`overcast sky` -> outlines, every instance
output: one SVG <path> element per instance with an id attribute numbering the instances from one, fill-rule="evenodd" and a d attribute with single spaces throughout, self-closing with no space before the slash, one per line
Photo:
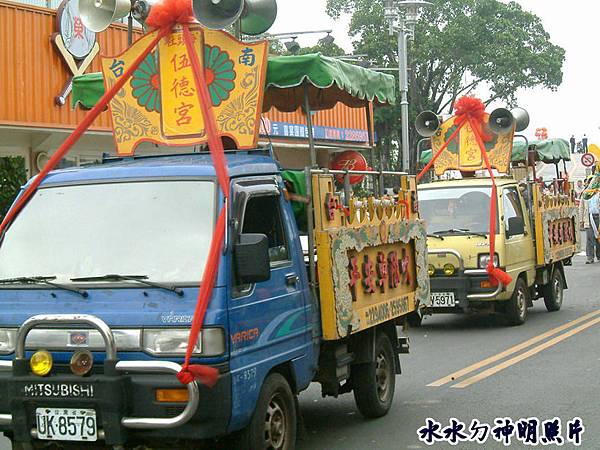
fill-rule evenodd
<path id="1" fill-rule="evenodd" d="M 598 114 L 600 107 L 600 79 L 598 71 L 600 65 L 598 47 L 598 20 L 600 16 L 600 3 L 593 0 L 518 0 L 525 10 L 529 10 L 540 17 L 554 44 L 558 44 L 566 50 L 566 60 L 563 67 L 563 82 L 557 93 L 542 89 L 520 91 L 518 97 L 519 105 L 529 111 L 531 118 L 531 124 L 526 133 L 532 137 L 537 127 L 547 127 L 550 137 L 562 137 L 567 139 L 573 134 L 579 139 L 586 132 L 591 141 L 600 144 L 600 118 Z M 332 29 L 337 44 L 348 52 L 352 51 L 351 39 L 347 36 L 348 28 L 348 17 L 334 22 L 325 12 L 326 0 L 278 0 L 278 18 L 270 32 L 275 33 L 309 30 Z M 314 45 L 321 35 L 298 38 L 302 45 Z"/>

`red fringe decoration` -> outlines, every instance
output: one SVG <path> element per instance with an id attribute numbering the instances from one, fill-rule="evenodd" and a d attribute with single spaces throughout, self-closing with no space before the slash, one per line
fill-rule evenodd
<path id="1" fill-rule="evenodd" d="M 508 286 L 512 281 L 512 277 L 507 273 L 499 268 L 493 266 L 493 262 L 490 261 L 486 269 L 488 273 L 490 281 L 496 287 L 500 281 L 504 286 Z"/>
<path id="2" fill-rule="evenodd" d="M 193 365 L 185 366 L 185 364 L 181 371 L 177 375 L 178 380 L 183 384 L 188 384 L 196 380 L 200 381 L 200 383 L 210 388 L 214 387 L 218 380 L 219 370 L 213 367 L 202 365 Z"/>
<path id="3" fill-rule="evenodd" d="M 148 26 L 154 29 L 166 27 L 171 27 L 177 23 L 191 23 L 195 21 L 191 0 L 162 0 L 154 5 L 151 10 L 146 22 Z"/>
<path id="4" fill-rule="evenodd" d="M 218 271 L 220 256 L 222 251 L 227 218 L 226 213 L 227 209 L 225 205 L 221 210 L 212 238 L 208 257 L 203 274 L 189 337 L 184 363 L 181 370 L 177 376 L 181 383 L 186 384 L 196 380 L 209 387 L 213 387 L 217 382 L 218 370 L 209 366 L 189 364 L 201 328 L 202 328 Z M 229 186 L 229 176 L 222 142 L 218 135 L 216 122 L 203 69 L 194 47 L 193 38 L 188 25 L 183 23 L 183 37 L 192 65 L 195 85 L 197 90 L 208 136 L 208 144 L 220 187 L 225 198 L 228 198 Z"/>
<path id="5" fill-rule="evenodd" d="M 477 129 L 484 142 L 489 142 L 493 139 L 493 135 L 485 132 L 485 117 L 486 115 L 484 103 L 479 99 L 475 97 L 463 96 L 456 101 L 454 109 L 455 115 L 456 117 L 454 123 L 457 127 L 466 122 L 467 122 L 469 118 L 474 122 Z"/>

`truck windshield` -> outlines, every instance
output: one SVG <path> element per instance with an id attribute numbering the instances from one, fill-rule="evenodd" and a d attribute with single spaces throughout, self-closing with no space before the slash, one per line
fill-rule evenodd
<path id="1" fill-rule="evenodd" d="M 0 248 L 0 279 L 36 276 L 55 276 L 56 283 L 71 283 L 70 278 L 124 274 L 143 275 L 154 282 L 181 283 L 198 283 L 202 275 L 212 237 L 215 217 L 215 187 L 212 181 L 162 181 L 127 182 L 47 187 L 38 191 L 8 229 Z"/>
<path id="2" fill-rule="evenodd" d="M 419 208 L 421 216 L 426 222 L 428 234 L 442 234 L 446 233 L 453 234 L 448 230 L 462 230 L 463 234 L 469 232 L 483 234 L 489 234 L 489 222 L 491 187 L 442 187 L 437 188 L 418 190 Z"/>

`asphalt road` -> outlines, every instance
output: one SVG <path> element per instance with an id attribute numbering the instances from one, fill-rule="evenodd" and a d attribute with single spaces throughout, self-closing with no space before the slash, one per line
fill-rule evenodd
<path id="1" fill-rule="evenodd" d="M 538 418 L 543 421 L 561 418 L 564 439 L 568 421 L 579 416 L 585 426 L 582 448 L 591 449 L 600 447 L 599 373 L 600 369 L 600 296 L 598 292 L 600 277 L 600 264 L 584 265 L 584 257 L 578 256 L 567 272 L 569 288 L 565 293 L 563 307 L 559 312 L 547 313 L 542 300 L 535 302 L 526 323 L 518 327 L 507 327 L 501 317 L 488 315 L 466 316 L 441 315 L 427 318 L 421 328 L 409 330 L 411 353 L 402 357 L 403 374 L 397 377 L 395 402 L 389 415 L 375 420 L 366 420 L 357 412 L 352 395 L 322 399 L 317 384 L 300 396 L 300 405 L 305 424 L 305 434 L 299 445 L 300 450 L 315 449 L 417 449 L 429 447 L 418 439 L 417 430 L 425 425 L 428 418 L 436 420 L 444 429 L 454 417 L 469 427 L 473 419 L 493 425 L 496 418 L 512 417 L 513 423 L 522 418 Z M 537 341 L 493 362 L 483 364 L 471 372 L 439 386 L 427 385 L 514 347 L 533 338 Z M 433 448 L 490 449 L 506 447 L 489 436 L 485 444 L 462 442 L 456 448 L 447 443 L 436 443 Z M 549 336 L 543 336 L 549 331 L 594 312 L 596 313 Z M 503 364 L 507 367 L 486 377 L 484 370 Z M 531 448 L 512 438 L 511 448 Z M 466 387 L 455 386 L 466 380 L 475 381 Z M 562 448 L 576 448 L 572 444 L 565 442 Z M 480 380 L 469 378 L 482 373 Z"/>

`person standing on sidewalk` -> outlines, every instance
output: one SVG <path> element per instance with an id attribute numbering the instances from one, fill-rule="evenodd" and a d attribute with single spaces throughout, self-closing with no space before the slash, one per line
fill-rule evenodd
<path id="1" fill-rule="evenodd" d="M 584 134 L 582 140 L 582 145 L 583 149 L 582 153 L 587 153 L 588 151 L 588 139 L 586 134 Z"/>
<path id="2" fill-rule="evenodd" d="M 580 203 L 580 199 L 585 188 L 584 183 L 582 179 L 578 179 L 574 187 L 576 196 L 575 202 L 578 207 Z"/>
<path id="3" fill-rule="evenodd" d="M 598 240 L 600 224 L 600 203 L 598 193 L 597 193 L 587 200 L 581 199 L 579 207 L 579 213 L 580 229 L 586 231 L 586 264 L 592 264 L 594 261 L 594 257 L 600 261 L 600 243 Z M 589 185 L 590 180 L 589 178 L 587 184 Z"/>
<path id="4" fill-rule="evenodd" d="M 576 141 L 575 137 L 576 136 L 572 135 L 569 142 L 570 142 L 571 152 L 571 153 L 575 153 Z"/>

